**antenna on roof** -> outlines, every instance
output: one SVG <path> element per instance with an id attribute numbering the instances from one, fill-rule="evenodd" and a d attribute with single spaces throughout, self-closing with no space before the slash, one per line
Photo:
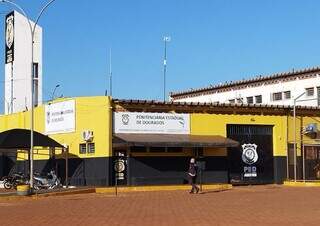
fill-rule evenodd
<path id="1" fill-rule="evenodd" d="M 171 41 L 171 37 L 169 36 L 165 36 L 163 37 L 164 45 L 164 52 L 163 69 L 163 80 L 164 78 L 163 85 L 163 100 L 165 103 L 166 99 L 166 79 L 167 63 L 167 43 Z"/>
<path id="2" fill-rule="evenodd" d="M 109 91 L 111 97 L 112 95 L 112 56 L 111 47 L 109 50 Z M 106 89 L 105 95 L 107 95 L 107 91 Z"/>

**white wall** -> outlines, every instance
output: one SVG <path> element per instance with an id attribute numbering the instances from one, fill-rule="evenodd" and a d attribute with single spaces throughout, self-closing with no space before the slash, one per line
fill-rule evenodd
<path id="1" fill-rule="evenodd" d="M 11 66 L 11 62 L 5 65 L 5 113 L 6 114 L 23 111 L 27 108 L 30 109 L 31 103 L 31 34 L 29 25 L 26 18 L 21 14 L 15 11 L 14 14 L 14 51 L 13 72 L 12 74 Z M 39 88 L 38 99 L 40 105 L 42 102 L 42 28 L 39 26 L 37 26 L 35 31 L 34 44 L 34 62 L 37 62 L 39 65 L 39 72 L 38 70 L 39 78 Z M 13 75 L 13 97 L 11 91 L 11 77 Z M 11 112 L 11 106 L 11 99 L 13 99 L 13 112 Z"/>
<path id="2" fill-rule="evenodd" d="M 318 103 L 316 99 L 317 97 L 317 87 L 320 87 L 320 75 L 318 73 L 316 77 L 300 79 L 298 78 L 292 81 L 282 81 L 278 80 L 275 84 L 265 84 L 265 83 L 260 86 L 252 87 L 247 86 L 247 88 L 229 91 L 209 94 L 204 94 L 197 96 L 178 99 L 171 99 L 174 101 L 179 102 L 212 102 L 229 103 L 229 100 L 232 99 L 243 98 L 243 103 L 247 103 L 246 97 L 253 96 L 262 95 L 262 104 L 285 105 L 293 105 L 293 99 L 298 96 L 304 92 L 306 88 L 314 87 L 314 96 L 308 97 L 305 95 L 298 99 L 297 104 L 298 105 L 313 106 L 317 106 Z M 284 99 L 277 101 L 273 101 L 271 97 L 272 93 L 279 92 L 284 92 L 287 91 L 291 91 L 291 99 L 286 100 Z"/>

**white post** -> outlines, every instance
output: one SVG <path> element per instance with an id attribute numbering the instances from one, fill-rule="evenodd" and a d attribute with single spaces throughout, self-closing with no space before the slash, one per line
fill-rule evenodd
<path id="1" fill-rule="evenodd" d="M 294 141 L 294 145 L 293 143 L 294 147 L 293 145 L 294 151 L 293 149 L 294 153 L 294 180 L 296 183 L 296 175 L 297 177 L 296 173 L 297 175 L 296 168 L 296 160 L 297 162 L 296 155 L 296 99 L 294 99 L 293 114 L 293 125 Z"/>
<path id="2" fill-rule="evenodd" d="M 302 150 L 303 164 L 303 179 L 305 183 L 305 147 L 303 143 L 302 145 Z"/>
<path id="3" fill-rule="evenodd" d="M 293 114 L 293 120 L 294 120 L 293 124 L 294 140 L 294 180 L 296 183 L 297 177 L 297 158 L 296 141 L 296 104 L 297 100 L 305 94 L 305 92 L 304 92 L 301 94 L 295 98 L 294 97 Z"/>

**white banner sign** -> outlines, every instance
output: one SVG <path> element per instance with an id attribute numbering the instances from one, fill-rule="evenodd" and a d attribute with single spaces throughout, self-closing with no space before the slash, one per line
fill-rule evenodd
<path id="1" fill-rule="evenodd" d="M 55 103 L 50 104 L 45 106 L 45 133 L 48 134 L 64 133 L 73 132 L 75 131 L 75 100 L 68 100 L 70 101 L 66 101 Z"/>
<path id="2" fill-rule="evenodd" d="M 118 112 L 114 114 L 114 133 L 141 133 L 174 134 L 190 134 L 190 115 L 188 114 L 159 113 L 134 112 Z"/>

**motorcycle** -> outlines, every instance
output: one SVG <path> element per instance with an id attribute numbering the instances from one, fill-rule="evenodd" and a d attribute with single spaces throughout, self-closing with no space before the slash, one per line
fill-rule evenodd
<path id="1" fill-rule="evenodd" d="M 33 186 L 35 190 L 46 189 L 53 189 L 57 188 L 62 187 L 62 185 L 59 179 L 55 173 L 54 170 L 51 170 L 48 174 L 48 176 L 47 177 L 38 175 L 34 175 L 33 180 L 34 178 L 34 182 Z"/>
<path id="2" fill-rule="evenodd" d="M 15 173 L 10 176 L 6 176 L 2 178 L 4 186 L 5 189 L 9 189 L 13 188 L 16 189 L 17 185 L 26 184 L 28 184 L 28 180 L 24 175 L 23 173 L 19 172 L 20 173 Z"/>

